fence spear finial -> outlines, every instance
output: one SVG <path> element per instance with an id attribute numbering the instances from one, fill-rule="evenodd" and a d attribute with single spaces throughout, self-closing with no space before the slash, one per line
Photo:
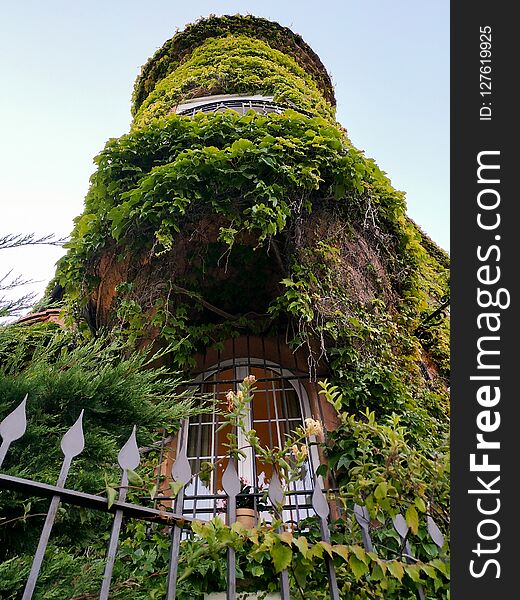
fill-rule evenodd
<path id="1" fill-rule="evenodd" d="M 140 461 L 140 457 L 136 439 L 136 426 L 134 425 L 131 435 L 118 454 L 118 463 L 123 470 L 123 471 L 130 470 L 135 470 L 138 466 Z"/>
<path id="2" fill-rule="evenodd" d="M 84 409 L 82 409 L 78 418 L 71 428 L 66 432 L 62 439 L 60 444 L 63 454 L 71 459 L 80 454 L 84 448 L 84 437 L 82 423 Z"/>
<path id="3" fill-rule="evenodd" d="M 185 485 L 189 482 L 192 476 L 191 467 L 187 455 L 186 447 L 184 445 L 180 450 L 178 455 L 175 460 L 171 470 L 171 475 L 174 481 L 181 483 Z"/>
<path id="4" fill-rule="evenodd" d="M 268 490 L 268 496 L 276 512 L 279 512 L 283 506 L 285 494 L 280 478 L 276 469 L 274 469 L 271 478 Z"/>
<path id="5" fill-rule="evenodd" d="M 0 446 L 0 467 L 12 442 L 15 441 L 23 436 L 26 430 L 26 403 L 28 396 L 27 393 L 21 403 L 9 414 L 0 423 L 0 435 L 2 438 L 2 442 Z"/>
<path id="6" fill-rule="evenodd" d="M 442 548 L 444 544 L 444 536 L 435 522 L 429 514 L 427 517 L 427 529 L 429 534 L 431 538 L 438 547 Z"/>

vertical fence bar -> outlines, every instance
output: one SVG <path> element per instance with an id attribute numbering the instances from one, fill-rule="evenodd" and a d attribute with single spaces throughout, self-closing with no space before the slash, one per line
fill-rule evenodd
<path id="1" fill-rule="evenodd" d="M 368 511 L 366 507 L 355 504 L 353 511 L 357 522 L 361 529 L 363 542 L 364 547 L 367 552 L 371 552 L 373 550 L 373 546 L 369 531 L 370 517 Z"/>
<path id="2" fill-rule="evenodd" d="M 161 481 L 161 469 L 163 461 L 166 441 L 166 429 L 162 430 L 161 442 L 158 460 L 157 469 L 157 473 L 155 487 L 156 491 L 154 496 L 156 496 L 153 500 L 153 507 L 156 508 L 158 503 L 157 499 L 157 495 L 160 489 Z"/>
<path id="3" fill-rule="evenodd" d="M 252 493 L 256 494 L 259 490 L 257 468 L 257 459 L 255 451 L 253 447 L 249 446 L 245 451 L 250 459 L 251 465 L 249 472 L 251 489 Z M 246 337 L 247 376 L 254 375 L 252 372 L 253 366 L 251 359 L 252 356 L 250 335 L 248 333 Z M 249 405 L 249 429 L 255 429 L 255 405 L 259 400 L 252 400 Z M 253 494 L 253 508 L 255 511 L 255 523 L 258 523 L 259 514 L 258 511 L 258 497 Z"/>
<path id="4" fill-rule="evenodd" d="M 309 484 L 312 487 L 311 479 L 319 465 L 314 467 L 313 448 L 310 444 L 308 439 L 304 441 L 308 451 L 308 457 L 302 467 L 302 472 L 303 490 L 307 489 Z M 304 424 L 305 410 L 304 397 L 305 397 L 301 378 L 298 376 L 296 380 L 298 387 L 298 392 L 297 392 L 299 404 L 302 423 L 302 427 Z M 310 512 L 308 508 L 299 510 L 297 505 L 297 521 L 310 516 Z M 297 359 L 297 352 L 293 352 L 295 373 L 299 374 Z M 302 496 L 302 502 L 305 508 L 306 501 L 306 497 Z"/>
<path id="5" fill-rule="evenodd" d="M 236 459 L 230 455 L 227 467 L 223 473 L 222 482 L 224 490 L 227 495 L 227 505 L 228 525 L 231 526 L 236 520 L 236 497 L 240 490 L 240 480 L 237 472 Z M 235 551 L 232 547 L 228 547 L 227 554 L 227 585 L 226 600 L 236 600 L 236 558 Z"/>
<path id="6" fill-rule="evenodd" d="M 322 539 L 325 542 L 330 543 L 330 534 L 327 521 L 330 510 L 325 496 L 322 491 L 319 477 L 315 475 L 314 484 L 314 489 L 312 497 L 312 505 L 320 520 L 320 527 Z M 329 587 L 329 592 L 331 600 L 339 600 L 339 593 L 334 564 L 332 558 L 327 554 L 325 557 Z"/>
<path id="7" fill-rule="evenodd" d="M 269 497 L 274 509 L 276 517 L 281 517 L 283 514 L 284 496 L 285 496 L 283 487 L 276 469 L 273 466 L 273 471 L 268 492 Z M 290 594 L 288 574 L 287 569 L 283 569 L 280 574 L 280 584 L 281 600 L 290 600 Z M 277 530 L 278 533 L 282 533 L 283 529 L 280 525 Z"/>
<path id="8" fill-rule="evenodd" d="M 131 434 L 128 440 L 119 452 L 118 459 L 119 465 L 123 471 L 120 484 L 119 501 L 123 502 L 126 501 L 128 481 L 128 470 L 134 470 L 138 467 L 140 460 L 139 452 L 136 439 L 136 427 L 134 426 Z M 107 556 L 105 568 L 99 600 L 108 600 L 112 575 L 119 539 L 123 516 L 123 511 L 118 509 L 115 513 Z"/>
<path id="9" fill-rule="evenodd" d="M 173 505 L 173 512 L 182 515 L 184 499 L 184 490 L 192 476 L 190 464 L 187 455 L 187 440 L 189 432 L 189 423 L 186 423 L 185 430 L 179 441 L 179 452 L 172 467 L 171 473 L 172 479 L 176 482 L 181 483 L 182 487 L 175 498 Z M 166 600 L 175 600 L 176 596 L 176 588 L 178 568 L 180 543 L 182 531 L 182 527 L 175 523 L 171 531 L 171 542 L 167 581 L 167 585 Z"/>
<path id="10" fill-rule="evenodd" d="M 414 562 L 414 559 L 411 552 L 411 548 L 408 539 L 410 530 L 404 518 L 400 513 L 393 520 L 393 524 L 394 528 L 400 536 L 402 545 L 402 549 L 404 549 L 406 562 L 410 564 Z M 425 600 L 425 594 L 422 585 L 417 584 L 417 592 L 419 600 Z"/>
<path id="11" fill-rule="evenodd" d="M 26 585 L 23 593 L 22 600 L 29 600 L 32 598 L 41 567 L 50 536 L 60 502 L 60 495 L 53 495 L 34 558 Z M 56 486 L 62 488 L 64 487 L 70 466 L 73 458 L 81 453 L 84 447 L 84 441 L 82 425 L 83 409 L 77 420 L 71 428 L 66 432 L 61 441 L 61 448 L 64 455 L 64 458 Z"/>
<path id="12" fill-rule="evenodd" d="M 201 459 L 200 458 L 201 453 L 203 432 L 202 417 L 202 412 L 198 416 L 198 427 L 196 427 L 195 456 L 194 465 L 196 474 L 200 472 Z M 198 496 L 199 484 L 199 478 L 197 474 L 194 479 L 193 504 L 192 517 L 196 519 L 197 513 Z M 190 429 L 188 429 L 188 436 L 190 433 Z M 210 430 L 212 430 L 212 426 L 210 426 Z"/>

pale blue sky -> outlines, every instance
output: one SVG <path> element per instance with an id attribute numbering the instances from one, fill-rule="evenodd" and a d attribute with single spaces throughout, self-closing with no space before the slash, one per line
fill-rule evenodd
<path id="1" fill-rule="evenodd" d="M 207 1 L 121 0 L 103 1 L 25 0 L 21 2 L 3 2 L 0 9 L 0 193 L 1 211 L 0 232 L 70 233 L 73 218 L 81 212 L 90 174 L 93 170 L 92 158 L 102 149 L 107 139 L 128 132 L 130 121 L 130 95 L 141 65 L 179 28 L 203 15 L 249 13 L 275 20 L 301 34 L 316 51 L 331 74 L 336 91 L 338 120 L 346 127 L 353 143 L 370 157 L 389 175 L 395 187 L 407 193 L 408 213 L 439 245 L 449 250 L 449 0 L 406 0 L 324 1 Z M 32 288 L 40 294 L 54 271 L 54 264 L 62 252 L 52 248 L 27 249 L 0 253 L 0 274 L 12 267 L 16 272 L 41 281 Z"/>

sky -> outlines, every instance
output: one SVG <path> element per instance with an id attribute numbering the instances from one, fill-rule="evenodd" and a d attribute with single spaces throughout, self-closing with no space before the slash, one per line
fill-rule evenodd
<path id="1" fill-rule="evenodd" d="M 94 167 L 92 160 L 109 139 L 127 133 L 131 123 L 130 102 L 133 85 L 142 64 L 178 30 L 200 17 L 212 14 L 252 14 L 274 20 L 298 33 L 315 50 L 333 78 L 337 102 L 337 120 L 347 129 L 351 141 L 386 172 L 395 187 L 406 193 L 408 213 L 435 242 L 449 251 L 449 0 L 411 0 L 263 1 L 150 0 L 141 3 L 134 0 L 26 0 L 0 3 L 0 234 L 15 233 L 53 234 L 62 238 L 71 232 L 74 217 L 80 214 Z M 0 250 L 0 278 L 9 271 L 35 281 L 17 293 L 32 291 L 41 296 L 64 249 L 47 246 Z"/>

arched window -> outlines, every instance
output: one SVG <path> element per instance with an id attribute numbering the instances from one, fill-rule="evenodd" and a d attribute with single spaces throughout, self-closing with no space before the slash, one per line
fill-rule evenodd
<path id="1" fill-rule="evenodd" d="M 308 398 L 300 379 L 287 370 L 272 362 L 250 358 L 225 361 L 210 369 L 200 376 L 197 384 L 201 393 L 213 396 L 217 409 L 226 410 L 226 395 L 229 390 L 235 390 L 247 375 L 254 375 L 256 379 L 254 395 L 247 418 L 247 428 L 255 430 L 262 446 L 266 448 L 280 447 L 284 442 L 285 436 L 294 431 L 310 414 Z M 222 475 L 227 464 L 227 428 L 221 428 L 223 420 L 216 409 L 213 413 L 192 417 L 186 425 L 184 439 L 187 444 L 187 452 L 193 474 L 199 474 L 206 461 L 215 466 L 208 480 L 196 475 L 185 490 L 184 513 L 202 519 L 209 519 L 224 512 L 223 501 L 217 497 L 222 494 Z M 285 522 L 297 522 L 313 514 L 309 509 L 313 474 L 318 464 L 318 458 L 315 446 L 310 445 L 308 458 L 302 470 L 301 479 L 292 483 L 287 493 L 283 518 Z M 263 463 L 239 436 L 239 445 L 244 448 L 245 458 L 238 462 L 238 472 L 244 484 L 257 491 L 267 488 L 272 474 L 272 467 Z M 269 519 L 268 513 L 263 513 L 260 506 L 259 514 L 265 519 Z"/>

